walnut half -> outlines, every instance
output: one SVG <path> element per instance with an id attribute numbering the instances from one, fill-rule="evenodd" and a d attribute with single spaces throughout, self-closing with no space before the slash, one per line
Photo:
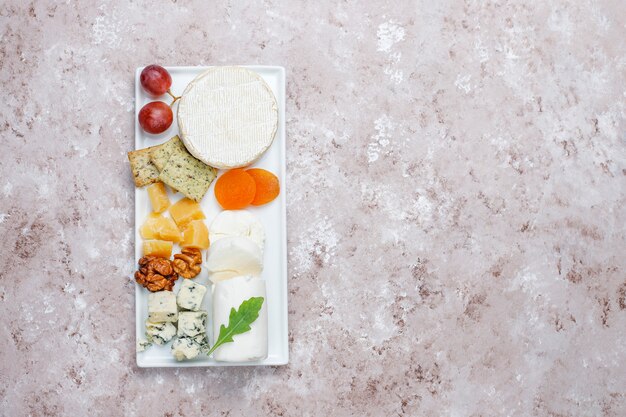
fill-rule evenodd
<path id="1" fill-rule="evenodd" d="M 178 276 L 174 271 L 171 261 L 167 259 L 151 256 L 144 256 L 139 261 L 139 270 L 135 272 L 135 278 L 138 283 L 153 292 L 164 290 L 172 290 L 175 282 L 178 278 Z"/>
<path id="2" fill-rule="evenodd" d="M 174 271 L 179 275 L 187 279 L 196 277 L 200 273 L 201 269 L 202 257 L 200 249 L 192 248 L 183 248 L 180 254 L 174 255 L 174 259 L 172 262 Z"/>

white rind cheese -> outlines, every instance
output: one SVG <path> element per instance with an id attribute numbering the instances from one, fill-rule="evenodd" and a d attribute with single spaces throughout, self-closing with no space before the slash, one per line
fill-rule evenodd
<path id="1" fill-rule="evenodd" d="M 154 323 L 148 320 L 145 322 L 146 328 L 146 336 L 148 340 L 158 345 L 163 345 L 171 340 L 176 334 L 177 330 L 175 326 L 170 322 L 158 323 Z"/>
<path id="2" fill-rule="evenodd" d="M 207 317 L 207 311 L 199 311 L 197 312 L 180 312 L 178 320 L 178 327 L 177 336 L 182 337 L 186 336 L 191 337 L 202 335 L 206 333 L 205 321 Z"/>
<path id="3" fill-rule="evenodd" d="M 208 252 L 205 267 L 208 272 L 210 280 L 214 283 L 224 280 L 243 275 L 248 275 L 259 276 L 263 268 L 263 255 L 259 246 L 250 239 L 243 237 L 227 237 L 219 240 L 211 245 Z"/>
<path id="4" fill-rule="evenodd" d="M 264 301 L 258 317 L 251 325 L 251 331 L 233 336 L 233 342 L 224 344 L 215 350 L 213 358 L 217 361 L 228 362 L 244 362 L 267 358 L 268 344 L 267 301 L 265 281 L 257 277 L 251 276 L 241 276 L 224 281 L 217 282 L 213 290 L 213 335 L 214 339 L 218 337 L 221 324 L 228 327 L 231 308 L 238 309 L 242 302 L 252 297 L 264 297 Z"/>
<path id="5" fill-rule="evenodd" d="M 148 318 L 152 323 L 171 322 L 176 322 L 178 317 L 178 313 L 175 294 L 170 291 L 160 291 L 158 292 L 151 292 L 148 297 Z"/>
<path id="6" fill-rule="evenodd" d="M 246 210 L 224 210 L 218 214 L 212 222 L 209 229 L 209 240 L 212 244 L 221 239 L 227 237 L 246 237 L 254 241 L 263 252 L 265 239 L 265 234 L 263 226 L 257 216 Z"/>
<path id="7" fill-rule="evenodd" d="M 179 102 L 177 114 L 180 136 L 189 152 L 198 159 L 211 166 L 222 169 L 228 169 L 246 166 L 258 159 L 269 147 L 272 143 L 278 127 L 278 110 L 275 96 L 263 78 L 254 72 L 241 67 L 213 67 L 198 76 L 187 86 Z"/>
<path id="8" fill-rule="evenodd" d="M 184 279 L 181 287 L 177 295 L 177 303 L 180 308 L 185 310 L 198 311 L 200 308 L 207 289 L 206 287 L 193 281 L 190 279 Z"/>

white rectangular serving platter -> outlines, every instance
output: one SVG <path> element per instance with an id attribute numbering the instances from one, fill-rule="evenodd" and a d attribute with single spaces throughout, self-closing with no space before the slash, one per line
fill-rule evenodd
<path id="1" fill-rule="evenodd" d="M 218 362 L 203 355 L 191 360 L 178 362 L 170 353 L 171 342 L 163 346 L 154 345 L 137 354 L 137 366 L 142 367 L 194 367 L 227 366 L 281 365 L 288 364 L 287 248 L 286 233 L 286 194 L 285 185 L 286 175 L 285 156 L 285 72 L 283 67 L 271 66 L 244 66 L 262 76 L 272 90 L 277 100 L 279 113 L 279 124 L 275 139 L 269 150 L 256 162 L 250 167 L 260 167 L 275 173 L 280 180 L 281 191 L 277 199 L 267 205 L 248 208 L 260 218 L 266 233 L 264 256 L 264 269 L 262 275 L 266 282 L 268 317 L 268 358 L 259 361 L 230 363 Z M 161 100 L 170 103 L 172 99 L 166 95 L 157 99 L 149 97 L 142 89 L 139 79 L 143 66 L 135 71 L 135 148 L 140 149 L 160 144 L 179 133 L 176 118 L 177 104 L 174 105 L 174 122 L 167 131 L 159 135 L 149 135 L 142 130 L 137 121 L 138 111 L 147 103 L 154 100 Z M 142 239 L 139 233 L 139 228 L 151 211 L 150 202 L 145 188 L 135 188 L 135 262 L 142 256 Z M 174 95 L 181 95 L 187 84 L 209 67 L 166 67 L 173 80 L 171 90 Z M 145 340 L 145 322 L 148 313 L 147 309 L 148 291 L 136 283 L 135 303 L 136 307 L 136 340 Z M 209 287 L 202 308 L 208 312 L 207 329 L 209 340 L 213 344 L 212 325 L 211 284 L 204 268 L 200 275 L 193 280 Z M 214 182 L 201 202 L 201 206 L 206 216 L 207 227 L 221 209 L 214 196 Z M 168 189 L 171 204 L 182 198 L 181 194 L 173 194 Z M 174 289 L 175 294 L 179 289 L 183 278 L 179 278 Z M 180 252 L 180 248 L 175 244 L 173 254 Z M 203 260 L 206 260 L 206 251 L 203 251 Z"/>

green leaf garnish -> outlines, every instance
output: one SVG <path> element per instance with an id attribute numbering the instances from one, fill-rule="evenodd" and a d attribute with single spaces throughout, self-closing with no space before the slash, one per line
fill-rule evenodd
<path id="1" fill-rule="evenodd" d="M 244 301 L 243 301 L 238 310 L 231 308 L 229 319 L 228 328 L 221 324 L 219 335 L 213 347 L 207 352 L 207 357 L 220 346 L 225 343 L 233 342 L 233 336 L 244 333 L 251 330 L 250 325 L 258 318 L 260 310 L 264 301 L 264 297 L 253 297 Z"/>

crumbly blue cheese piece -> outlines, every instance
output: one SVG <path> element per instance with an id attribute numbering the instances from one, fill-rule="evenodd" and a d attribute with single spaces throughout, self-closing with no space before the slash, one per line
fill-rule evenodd
<path id="1" fill-rule="evenodd" d="M 176 322 L 178 318 L 178 311 L 176 301 L 176 297 L 174 293 L 170 291 L 161 291 L 150 293 L 148 297 L 148 319 L 153 323 Z"/>
<path id="2" fill-rule="evenodd" d="M 178 327 L 177 337 L 192 337 L 200 335 L 204 335 L 206 332 L 205 321 L 207 317 L 207 311 L 200 311 L 196 312 L 179 312 Z"/>
<path id="3" fill-rule="evenodd" d="M 192 338 L 193 340 L 201 346 L 203 347 L 207 347 L 208 349 L 208 338 L 205 332 Z"/>
<path id="4" fill-rule="evenodd" d="M 147 320 L 146 323 L 146 336 L 148 340 L 158 345 L 163 345 L 171 340 L 176 334 L 176 328 L 171 322 L 159 323 L 154 323 Z"/>
<path id="5" fill-rule="evenodd" d="M 182 309 L 194 311 L 198 311 L 200 308 L 205 294 L 208 288 L 189 279 L 184 279 L 177 296 L 177 304 Z"/>
<path id="6" fill-rule="evenodd" d="M 192 359 L 196 357 L 200 354 L 202 348 L 202 344 L 197 341 L 196 338 L 188 337 L 182 337 L 174 340 L 172 344 L 171 351 L 173 356 L 179 361 L 187 359 Z"/>
<path id="7" fill-rule="evenodd" d="M 137 353 L 145 351 L 148 347 L 152 346 L 152 342 L 145 340 L 138 340 L 136 344 L 136 351 Z"/>

